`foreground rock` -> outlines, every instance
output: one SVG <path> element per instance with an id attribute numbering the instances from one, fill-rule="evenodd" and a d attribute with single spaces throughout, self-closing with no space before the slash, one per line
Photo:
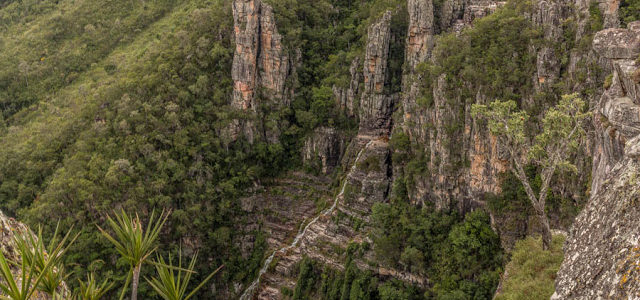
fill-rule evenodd
<path id="1" fill-rule="evenodd" d="M 640 39 L 640 21 L 629 24 L 628 29 L 606 29 L 595 35 L 593 47 L 600 56 L 609 60 L 613 68 L 612 84 L 604 93 L 597 106 L 594 121 L 596 129 L 596 148 L 594 152 L 592 195 L 588 204 L 576 219 L 565 246 L 565 258 L 558 273 L 556 284 L 556 291 L 551 299 L 640 299 L 640 230 L 640 153 L 640 98 L 638 94 L 638 78 L 634 76 L 640 69 L 636 60 L 640 51 L 637 44 Z"/>

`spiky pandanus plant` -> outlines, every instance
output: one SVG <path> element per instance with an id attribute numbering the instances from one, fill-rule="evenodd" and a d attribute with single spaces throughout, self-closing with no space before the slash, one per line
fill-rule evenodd
<path id="1" fill-rule="evenodd" d="M 54 234 L 49 243 L 45 246 L 41 228 L 38 229 L 37 236 L 30 232 L 25 232 L 21 234 L 17 234 L 14 238 L 16 249 L 23 259 L 23 263 L 33 267 L 36 273 L 42 277 L 39 283 L 35 286 L 37 290 L 41 291 L 47 294 L 54 300 L 59 299 L 60 295 L 58 293 L 59 289 L 70 274 L 66 274 L 63 261 L 63 256 L 75 241 L 79 235 L 78 233 L 70 239 L 71 228 L 61 239 L 59 235 L 59 224 L 57 224 Z M 50 264 L 50 267 L 45 267 Z"/>
<path id="2" fill-rule="evenodd" d="M 57 296 L 56 291 L 66 277 L 63 270 L 62 257 L 69 247 L 75 241 L 77 235 L 69 241 L 69 231 L 62 239 L 58 241 L 58 227 L 56 227 L 56 232 L 48 247 L 45 247 L 42 237 L 41 230 L 39 230 L 37 236 L 29 231 L 17 234 L 14 238 L 17 252 L 20 256 L 20 260 L 15 262 L 11 262 L 5 257 L 4 253 L 0 252 L 0 276 L 3 280 L 0 284 L 0 289 L 5 294 L 0 296 L 0 299 L 7 300 L 29 300 L 38 291 L 42 291 L 52 296 L 55 300 Z M 11 265 L 18 266 L 20 274 L 16 275 L 12 270 Z"/>
<path id="3" fill-rule="evenodd" d="M 215 274 L 221 270 L 223 266 L 219 267 L 211 273 L 195 288 L 187 294 L 187 290 L 191 277 L 195 273 L 194 269 L 197 258 L 197 252 L 192 258 L 186 269 L 183 268 L 182 263 L 182 254 L 180 250 L 178 257 L 178 266 L 173 266 L 172 258 L 170 254 L 168 264 L 162 257 L 158 257 L 154 264 L 157 272 L 157 276 L 151 279 L 145 278 L 154 290 L 165 300 L 187 300 L 194 296 L 196 292 L 204 286 Z"/>
<path id="4" fill-rule="evenodd" d="M 79 286 L 78 293 L 75 295 L 74 300 L 98 300 L 102 298 L 113 286 L 113 282 L 109 283 L 106 279 L 101 283 L 100 283 L 95 279 L 95 275 L 92 273 L 88 273 L 86 281 L 79 280 Z"/>
<path id="5" fill-rule="evenodd" d="M 124 260 L 131 266 L 119 299 L 123 299 L 126 291 L 126 287 L 131 283 L 131 300 L 137 300 L 137 294 L 140 272 L 142 266 L 147 260 L 157 249 L 155 245 L 162 227 L 169 216 L 168 212 L 163 211 L 156 220 L 155 215 L 155 210 L 151 215 L 145 231 L 137 213 L 134 217 L 129 216 L 123 209 L 119 214 L 115 214 L 114 218 L 107 216 L 107 222 L 114 234 L 113 236 L 105 230 L 98 226 L 102 234 L 114 245 L 116 250 Z"/>

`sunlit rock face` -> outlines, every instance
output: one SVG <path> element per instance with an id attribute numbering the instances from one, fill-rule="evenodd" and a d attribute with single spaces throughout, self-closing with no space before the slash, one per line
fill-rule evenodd
<path id="1" fill-rule="evenodd" d="M 278 33 L 272 7 L 259 0 L 235 0 L 233 4 L 235 47 L 232 69 L 233 89 L 233 98 L 230 106 L 246 113 L 256 113 L 260 104 L 266 104 L 274 108 L 288 106 L 290 98 L 286 91 L 285 83 L 291 72 L 291 63 L 282 43 L 282 36 Z M 258 124 L 247 120 L 236 120 L 230 129 L 233 140 L 242 133 L 249 141 L 253 141 L 259 133 Z M 278 141 L 279 132 L 275 127 L 270 130 L 266 130 L 266 139 L 272 142 Z"/>

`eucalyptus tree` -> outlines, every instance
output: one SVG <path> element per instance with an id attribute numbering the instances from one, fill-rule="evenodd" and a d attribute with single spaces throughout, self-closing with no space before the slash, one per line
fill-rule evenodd
<path id="1" fill-rule="evenodd" d="M 551 234 L 549 222 L 545 210 L 545 203 L 552 179 L 557 169 L 577 172 L 577 168 L 570 160 L 571 155 L 578 149 L 584 140 L 585 132 L 583 126 L 590 113 L 584 112 L 585 102 L 575 94 L 564 95 L 556 106 L 549 109 L 543 115 L 541 132 L 533 138 L 527 136 L 525 126 L 530 116 L 526 111 L 518 110 L 516 102 L 512 101 L 495 101 L 487 105 L 473 104 L 472 109 L 472 117 L 486 120 L 490 133 L 496 137 L 500 146 L 506 149 L 509 157 L 513 172 L 522 184 L 529 199 L 543 227 L 542 238 L 544 249 L 549 249 L 551 241 Z M 541 185 L 539 191 L 535 192 L 525 171 L 525 166 L 529 164 L 535 164 L 540 170 Z"/>

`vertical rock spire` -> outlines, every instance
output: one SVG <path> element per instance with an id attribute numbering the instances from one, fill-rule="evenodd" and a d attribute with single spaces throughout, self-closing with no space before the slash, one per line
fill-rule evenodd
<path id="1" fill-rule="evenodd" d="M 258 0 L 234 0 L 233 5 L 235 48 L 232 70 L 233 88 L 232 108 L 247 112 L 258 113 L 259 105 L 264 104 L 275 108 L 288 105 L 289 101 L 286 91 L 285 83 L 291 71 L 291 64 L 282 42 L 282 36 L 278 33 L 272 8 Z M 248 120 L 235 120 L 231 130 L 232 138 L 234 141 L 241 132 L 252 142 L 258 131 L 257 124 Z M 271 130 L 263 130 L 268 140 L 277 140 L 278 133 Z"/>

